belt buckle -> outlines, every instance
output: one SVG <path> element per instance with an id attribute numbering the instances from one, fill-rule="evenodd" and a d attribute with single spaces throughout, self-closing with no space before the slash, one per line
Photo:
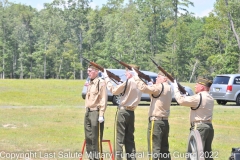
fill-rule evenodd
<path id="1" fill-rule="evenodd" d="M 155 116 L 150 116 L 149 119 L 149 121 L 155 121 L 156 120 Z"/>

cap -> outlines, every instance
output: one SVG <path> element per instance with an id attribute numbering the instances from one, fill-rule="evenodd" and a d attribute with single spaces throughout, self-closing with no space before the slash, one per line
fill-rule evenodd
<path id="1" fill-rule="evenodd" d="M 91 69 L 100 70 L 94 66 L 90 64 L 89 64 L 88 68 L 93 68 Z"/>
<path id="2" fill-rule="evenodd" d="M 197 81 L 197 83 L 198 83 L 205 86 L 210 87 L 211 87 L 212 83 L 212 81 L 207 79 L 201 78 L 200 77 Z"/>
<path id="3" fill-rule="evenodd" d="M 158 75 L 165 76 L 166 76 L 161 70 L 160 72 L 159 70 Z"/>

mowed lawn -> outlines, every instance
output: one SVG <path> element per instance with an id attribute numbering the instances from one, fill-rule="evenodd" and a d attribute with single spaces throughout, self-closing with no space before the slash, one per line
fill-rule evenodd
<path id="1" fill-rule="evenodd" d="M 79 155 L 81 151 L 84 138 L 83 122 L 85 110 L 84 109 L 84 101 L 81 97 L 81 91 L 85 81 L 83 80 L 0 80 L 0 159 L 8 159 L 8 156 L 26 155 L 31 153 L 31 159 L 79 159 Z M 229 158 L 232 147 L 240 147 L 240 108 L 233 103 L 225 106 L 215 105 L 213 123 L 215 130 L 215 136 L 213 142 L 213 149 L 216 159 L 225 160 Z M 169 117 L 170 129 L 169 142 L 172 159 L 184 159 L 185 153 L 187 149 L 187 143 L 189 132 L 189 108 L 182 106 L 172 105 L 170 119 Z M 138 159 L 148 159 L 147 154 L 147 142 L 148 106 L 150 104 L 143 101 L 135 111 L 135 136 L 136 148 L 139 155 Z M 105 115 L 105 122 L 104 139 L 109 139 L 113 146 L 114 132 L 114 121 L 117 108 L 109 102 Z M 107 143 L 103 143 L 104 152 L 110 152 Z M 194 84 L 182 83 L 185 85 L 191 86 L 194 90 Z M 109 157 L 104 159 L 110 159 Z"/>

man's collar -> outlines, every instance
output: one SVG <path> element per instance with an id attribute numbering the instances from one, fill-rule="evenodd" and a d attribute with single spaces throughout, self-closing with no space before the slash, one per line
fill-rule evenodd
<path id="1" fill-rule="evenodd" d="M 94 79 L 90 79 L 91 84 L 92 83 L 95 83 L 99 77 L 97 75 Z"/>

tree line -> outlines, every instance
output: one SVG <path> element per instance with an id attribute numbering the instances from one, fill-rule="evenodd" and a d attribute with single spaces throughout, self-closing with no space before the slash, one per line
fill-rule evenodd
<path id="1" fill-rule="evenodd" d="M 43 9 L 39 10 L 27 5 L 14 3 L 7 0 L 0 0 L 0 78 L 19 79 L 82 79 L 86 78 L 86 69 L 88 64 L 81 58 L 82 56 L 106 68 L 123 68 L 109 57 L 112 56 L 127 63 L 135 64 L 139 65 L 141 70 L 159 72 L 151 61 L 149 57 L 153 58 L 160 65 L 169 73 L 180 81 L 193 82 L 199 77 L 204 77 L 213 78 L 215 75 L 225 73 L 240 73 L 240 42 L 239 38 L 240 30 L 240 1 L 236 0 L 216 0 L 213 11 L 208 16 L 202 17 L 197 17 L 192 13 L 187 10 L 190 5 L 194 6 L 194 3 L 189 0 L 129 0 L 127 3 L 123 0 L 109 0 L 101 7 L 91 8 L 89 0 L 55 0 L 51 3 L 45 3 Z"/>

